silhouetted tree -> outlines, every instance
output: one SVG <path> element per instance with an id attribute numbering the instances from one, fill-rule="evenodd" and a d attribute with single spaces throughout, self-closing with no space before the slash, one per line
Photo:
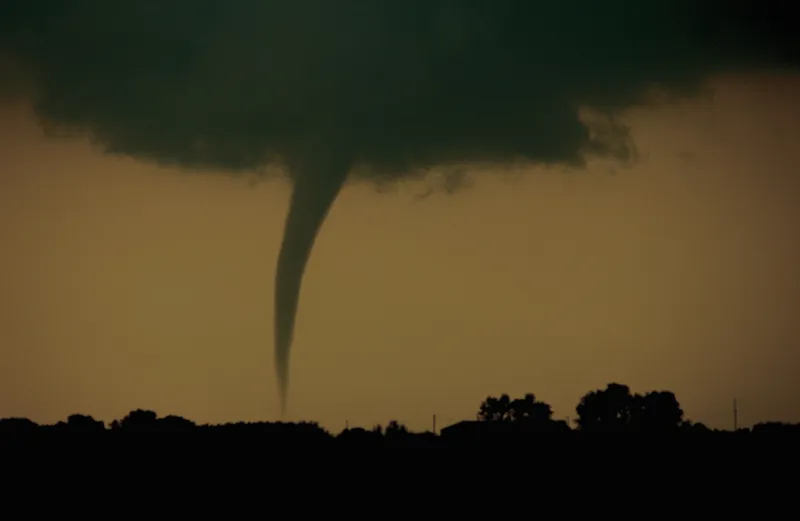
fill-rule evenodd
<path id="1" fill-rule="evenodd" d="M 631 393 L 628 386 L 612 382 L 603 390 L 598 390 L 587 393 L 576 408 L 579 429 L 583 431 L 617 432 L 634 431 L 657 432 L 679 432 L 684 422 L 684 413 L 674 393 L 667 391 L 653 391 L 643 395 Z"/>
<path id="2" fill-rule="evenodd" d="M 125 431 L 149 431 L 156 430 L 157 426 L 157 415 L 154 411 L 138 409 L 130 412 L 120 423 L 121 429 Z"/>
<path id="3" fill-rule="evenodd" d="M 662 432 L 679 430 L 683 421 L 684 413 L 674 393 L 667 391 L 653 391 L 642 396 L 637 394 L 633 398 L 633 406 L 631 421 L 631 426 L 637 430 Z"/>
<path id="4" fill-rule="evenodd" d="M 73 414 L 68 417 L 65 427 L 70 431 L 91 432 L 98 432 L 105 431 L 105 426 L 104 422 L 95 419 L 91 416 L 79 414 Z"/>
<path id="5" fill-rule="evenodd" d="M 381 433 L 381 430 L 374 428 L 370 431 L 362 428 L 352 428 L 343 430 L 337 437 L 337 441 L 344 443 L 346 446 L 361 447 L 377 447 L 383 445 L 383 437 Z"/>
<path id="6" fill-rule="evenodd" d="M 174 415 L 170 415 L 157 420 L 159 430 L 178 431 L 187 431 L 196 428 L 196 424 L 190 420 Z"/>
<path id="7" fill-rule="evenodd" d="M 384 430 L 384 436 L 389 437 L 397 437 L 410 434 L 407 427 L 395 420 L 391 420 L 386 426 Z"/>
<path id="8" fill-rule="evenodd" d="M 584 396 L 576 408 L 578 426 L 581 431 L 621 432 L 628 430 L 630 424 L 634 399 L 628 386 L 616 383 L 609 383 L 605 390 L 591 391 Z"/>
<path id="9" fill-rule="evenodd" d="M 795 435 L 800 434 L 800 423 L 767 422 L 763 422 L 753 425 L 751 431 L 753 433 L 757 433 L 761 434 L 766 433 L 772 433 L 793 434 Z"/>
<path id="10" fill-rule="evenodd" d="M 24 433 L 36 431 L 40 425 L 27 418 L 6 418 L 4 419 L 0 419 L 0 433 Z"/>
<path id="11" fill-rule="evenodd" d="M 481 403 L 477 418 L 482 421 L 509 421 L 512 419 L 511 400 L 508 394 L 503 394 L 498 398 L 490 396 Z"/>
<path id="12" fill-rule="evenodd" d="M 689 420 L 686 420 L 681 423 L 681 431 L 686 432 L 705 432 L 709 433 L 714 432 L 701 422 L 693 422 Z"/>
<path id="13" fill-rule="evenodd" d="M 552 421 L 552 407 L 547 403 L 537 400 L 533 393 L 527 393 L 523 398 L 512 399 L 505 393 L 498 398 L 489 396 L 481 404 L 477 415 L 479 422 L 484 424 L 483 427 L 476 426 L 474 432 L 495 433 L 545 431 L 570 430 L 564 421 L 559 425 Z"/>
<path id="14" fill-rule="evenodd" d="M 513 400 L 510 405 L 511 415 L 512 420 L 517 423 L 545 422 L 552 420 L 552 409 L 550 405 L 544 402 L 536 400 L 534 393 L 528 393 L 522 398 Z"/>

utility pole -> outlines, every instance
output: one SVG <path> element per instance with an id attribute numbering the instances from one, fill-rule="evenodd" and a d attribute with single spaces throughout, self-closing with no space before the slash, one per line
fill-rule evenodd
<path id="1" fill-rule="evenodd" d="M 436 414 L 433 414 L 433 433 L 435 436 L 436 432 Z"/>
<path id="2" fill-rule="evenodd" d="M 737 401 L 735 397 L 733 400 L 733 421 L 734 431 L 738 431 L 738 414 Z"/>

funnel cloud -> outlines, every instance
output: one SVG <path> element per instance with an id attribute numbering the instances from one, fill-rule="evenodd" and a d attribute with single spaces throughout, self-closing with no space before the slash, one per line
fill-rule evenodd
<path id="1" fill-rule="evenodd" d="M 318 231 L 343 184 L 351 179 L 382 184 L 433 167 L 452 164 L 526 162 L 581 167 L 589 154 L 630 161 L 636 158 L 625 127 L 609 119 L 599 132 L 578 117 L 584 107 L 606 115 L 646 100 L 653 88 L 679 96 L 697 95 L 710 75 L 761 68 L 798 70 L 800 55 L 788 0 L 659 0 L 563 0 L 559 2 L 528 0 L 224 0 L 118 0 L 0 0 L 0 96 L 24 98 L 32 104 L 44 129 L 88 135 L 104 152 L 192 170 L 261 171 L 269 164 L 281 165 L 294 186 L 275 278 L 275 357 L 282 407 L 286 410 L 290 350 L 303 272 Z"/>
<path id="2" fill-rule="evenodd" d="M 294 173 L 294 183 L 275 275 L 275 299 L 274 336 L 275 364 L 282 415 L 287 412 L 289 372 L 289 358 L 299 300 L 301 281 L 317 234 L 327 214 L 343 185 L 348 174 L 349 162 L 347 156 L 342 154 L 342 149 L 331 148 L 322 143 L 313 148 L 309 148 L 289 165 L 289 170 Z"/>

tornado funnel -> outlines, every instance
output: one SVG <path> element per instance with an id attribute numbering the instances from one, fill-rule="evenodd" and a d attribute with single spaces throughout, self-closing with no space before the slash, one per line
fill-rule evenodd
<path id="1" fill-rule="evenodd" d="M 275 366 L 282 416 L 286 415 L 288 404 L 289 374 L 289 361 L 303 275 L 317 235 L 331 207 L 342 187 L 348 171 L 347 165 L 340 163 L 311 166 L 305 161 L 294 167 L 294 183 L 276 270 L 274 304 L 274 344 Z M 327 170 L 310 172 L 310 168 Z"/>

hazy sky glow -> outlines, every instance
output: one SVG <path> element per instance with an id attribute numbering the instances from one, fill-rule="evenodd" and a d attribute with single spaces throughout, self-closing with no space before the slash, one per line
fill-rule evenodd
<path id="1" fill-rule="evenodd" d="M 581 393 L 617 379 L 643 391 L 664 386 L 702 401 L 704 419 L 715 422 L 735 394 L 767 418 L 785 414 L 786 398 L 769 394 L 791 363 L 791 311 L 796 295 L 791 220 L 798 183 L 791 158 L 796 140 L 800 50 L 786 2 L 571 0 L 562 2 L 446 0 L 229 0 L 96 1 L 0 0 L 0 102 L 6 111 L 2 162 L 8 250 L 8 341 L 14 390 L 30 371 L 39 407 L 65 407 L 61 400 L 112 408 L 130 402 L 195 418 L 273 416 L 265 380 L 264 335 L 272 335 L 277 388 L 285 413 L 290 373 L 296 376 L 292 414 L 329 421 L 375 422 L 380 411 L 412 424 L 434 412 L 467 418 L 487 393 L 534 391 L 567 415 Z M 30 402 L 35 393 L 15 393 L 8 407 Z"/>
<path id="2" fill-rule="evenodd" d="M 425 429 L 436 412 L 442 424 L 473 416 L 486 394 L 531 392 L 554 405 L 557 416 L 569 416 L 582 393 L 616 379 L 637 390 L 674 389 L 690 418 L 729 427 L 731 398 L 739 397 L 741 424 L 768 419 L 799 421 L 798 355 L 800 284 L 797 230 L 800 181 L 797 177 L 800 76 L 752 75 L 717 79 L 714 99 L 628 112 L 642 164 L 610 173 L 611 162 L 597 162 L 583 172 L 509 171 L 506 176 L 476 172 L 471 187 L 451 196 L 438 193 L 419 200 L 426 186 L 406 184 L 384 195 L 360 186 L 345 188 L 318 240 L 304 284 L 293 359 L 292 418 L 316 419 L 331 428 L 398 419 Z M 0 392 L 0 416 L 19 415 L 50 423 L 78 410 L 108 421 L 141 406 L 202 421 L 278 418 L 271 350 L 272 280 L 289 188 L 278 180 L 250 186 L 245 180 L 216 175 L 196 176 L 100 154 L 85 140 L 46 139 L 24 106 L 4 106 L 0 122 Z"/>

